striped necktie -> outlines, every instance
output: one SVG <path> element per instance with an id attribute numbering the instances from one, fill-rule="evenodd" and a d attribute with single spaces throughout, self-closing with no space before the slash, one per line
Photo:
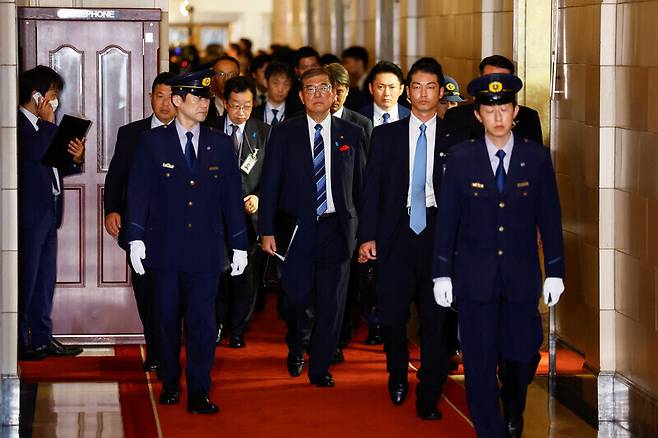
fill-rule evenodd
<path id="1" fill-rule="evenodd" d="M 315 176 L 316 190 L 316 215 L 319 216 L 326 212 L 327 208 L 326 179 L 324 148 L 324 143 L 322 135 L 321 136 L 322 125 L 316 123 L 315 128 L 313 154 L 314 172 Z"/>

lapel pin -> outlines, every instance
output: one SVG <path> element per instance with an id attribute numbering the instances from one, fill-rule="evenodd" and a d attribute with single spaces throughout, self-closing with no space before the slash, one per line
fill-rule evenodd
<path id="1" fill-rule="evenodd" d="M 174 167 L 174 165 L 170 163 L 164 162 L 166 163 L 162 163 L 162 167 L 170 169 L 173 169 Z"/>

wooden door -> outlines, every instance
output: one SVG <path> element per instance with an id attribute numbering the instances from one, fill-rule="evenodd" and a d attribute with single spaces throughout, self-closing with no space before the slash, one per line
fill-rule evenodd
<path id="1" fill-rule="evenodd" d="M 158 68 L 154 65 L 145 65 L 144 49 L 146 28 L 152 32 L 154 24 L 137 21 L 101 21 L 23 20 L 25 32 L 34 34 L 35 48 L 32 62 L 52 67 L 64 77 L 65 85 L 59 99 L 58 120 L 64 114 L 79 114 L 93 121 L 87 137 L 85 161 L 83 173 L 64 178 L 64 222 L 58 234 L 57 284 L 52 315 L 54 334 L 59 335 L 72 335 L 91 342 L 116 341 L 123 337 L 130 338 L 139 335 L 142 331 L 131 286 L 125 252 L 118 247 L 115 240 L 105 232 L 103 224 L 103 186 L 108 167 L 114 151 L 117 130 L 120 126 L 145 117 L 149 89 L 144 85 L 151 82 Z M 30 68 L 30 56 L 26 56 L 25 68 Z M 30 38 L 21 38 L 29 43 Z"/>

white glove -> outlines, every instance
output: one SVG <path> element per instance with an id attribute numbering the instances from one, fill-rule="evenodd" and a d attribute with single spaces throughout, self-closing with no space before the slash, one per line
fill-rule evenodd
<path id="1" fill-rule="evenodd" d="M 434 278 L 434 285 L 433 290 L 436 303 L 441 306 L 446 308 L 451 306 L 453 299 L 451 278 L 449 277 Z"/>
<path id="2" fill-rule="evenodd" d="M 243 250 L 233 250 L 233 256 L 231 266 L 232 270 L 230 274 L 232 276 L 237 276 L 241 275 L 244 271 L 248 263 L 247 258 L 247 251 Z"/>
<path id="3" fill-rule="evenodd" d="M 145 250 L 146 250 L 144 242 L 140 240 L 137 240 L 129 242 L 130 250 L 130 260 L 133 268 L 136 273 L 140 275 L 145 275 L 145 270 L 142 264 L 142 259 L 145 259 L 146 255 Z"/>
<path id="4" fill-rule="evenodd" d="M 564 285 L 562 279 L 557 277 L 547 277 L 544 282 L 543 291 L 544 302 L 549 306 L 554 306 L 558 302 L 560 297 L 564 290 Z"/>

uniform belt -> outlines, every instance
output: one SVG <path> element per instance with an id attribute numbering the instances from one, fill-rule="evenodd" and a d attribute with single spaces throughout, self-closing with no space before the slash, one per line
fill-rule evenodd
<path id="1" fill-rule="evenodd" d="M 436 216 L 437 212 L 437 207 L 426 207 L 426 215 L 429 216 L 433 217 Z M 410 216 L 410 212 L 411 208 L 409 207 L 408 207 L 404 209 L 404 211 L 405 213 Z"/>
<path id="2" fill-rule="evenodd" d="M 334 212 L 335 213 L 325 213 L 317 217 L 317 221 L 320 222 L 330 219 L 337 216 L 338 215 Z"/>

